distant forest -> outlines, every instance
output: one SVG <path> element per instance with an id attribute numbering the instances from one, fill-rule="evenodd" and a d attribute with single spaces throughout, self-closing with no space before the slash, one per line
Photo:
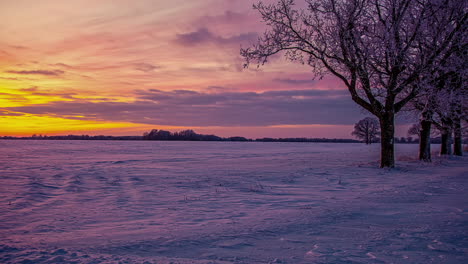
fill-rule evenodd
<path id="1" fill-rule="evenodd" d="M 341 143 L 358 143 L 363 141 L 351 139 L 340 139 L 318 138 L 266 138 L 250 139 L 243 137 L 235 136 L 237 137 L 221 137 L 214 135 L 209 135 L 199 134 L 192 130 L 185 130 L 177 132 L 172 132 L 163 130 L 153 129 L 152 131 L 146 132 L 141 136 L 114 136 L 98 135 L 94 136 L 86 135 L 73 135 L 51 136 L 36 134 L 29 137 L 16 137 L 8 136 L 0 137 L 0 139 L 6 139 L 15 140 L 19 139 L 34 140 L 125 140 L 170 141 L 219 141 L 242 142 L 318 142 Z M 407 143 L 414 144 L 418 143 L 418 139 L 400 137 L 402 138 L 395 138 L 395 143 Z M 434 138 L 432 143 L 440 143 L 440 138 Z"/>
<path id="2" fill-rule="evenodd" d="M 66 135 L 50 136 L 38 134 L 35 134 L 29 137 L 16 137 L 8 136 L 0 137 L 0 139 L 19 140 L 17 139 L 36 140 L 127 140 L 166 141 L 217 141 L 240 142 L 324 142 L 347 143 L 359 143 L 360 141 L 352 139 L 338 139 L 316 138 L 268 138 L 250 139 L 238 136 L 234 137 L 221 137 L 214 135 L 209 135 L 199 134 L 192 130 L 185 130 L 177 132 L 172 132 L 163 130 L 153 129 L 152 131 L 146 132 L 141 136 L 116 136 L 98 135 L 94 136 L 86 135 Z"/>

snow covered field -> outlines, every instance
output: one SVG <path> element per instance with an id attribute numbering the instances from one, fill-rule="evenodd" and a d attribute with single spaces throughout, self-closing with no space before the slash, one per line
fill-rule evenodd
<path id="1" fill-rule="evenodd" d="M 287 143 L 94 141 L 0 141 L 0 263 L 263 263 L 468 263 L 468 161 L 467 157 L 446 159 L 436 158 L 433 164 L 425 165 L 415 160 L 417 145 L 397 145 L 397 169 L 378 169 L 379 146 L 358 144 Z"/>

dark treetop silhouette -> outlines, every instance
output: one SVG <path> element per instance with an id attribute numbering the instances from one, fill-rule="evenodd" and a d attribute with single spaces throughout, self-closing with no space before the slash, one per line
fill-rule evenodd
<path id="1" fill-rule="evenodd" d="M 185 130 L 177 132 L 173 132 L 162 130 L 155 129 L 144 133 L 143 136 L 113 136 L 99 135 L 95 136 L 83 135 L 49 136 L 40 134 L 29 137 L 14 137 L 8 136 L 0 137 L 0 139 L 9 139 L 14 140 L 18 139 L 39 140 L 148 140 L 171 141 L 220 141 L 243 142 L 250 142 L 254 141 L 261 142 L 317 142 L 340 143 L 357 143 L 358 141 L 351 139 L 344 139 L 312 138 L 261 138 L 253 140 L 238 136 L 230 137 L 221 137 L 214 135 L 209 135 L 199 134 L 192 130 Z"/>
<path id="2" fill-rule="evenodd" d="M 377 119 L 369 117 L 366 117 L 355 124 L 354 129 L 354 130 L 351 134 L 362 140 L 367 144 L 370 144 L 377 141 L 380 130 L 379 123 Z"/>

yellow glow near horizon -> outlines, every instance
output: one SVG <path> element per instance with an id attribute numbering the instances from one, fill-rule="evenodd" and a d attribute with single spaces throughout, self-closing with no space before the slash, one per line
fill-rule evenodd
<path id="1" fill-rule="evenodd" d="M 200 133 L 224 136 L 264 137 L 313 136 L 330 135 L 330 130 L 346 131 L 341 134 L 347 136 L 348 127 L 331 125 L 289 125 L 267 126 L 276 122 L 267 122 L 265 126 L 251 127 L 252 122 L 233 122 L 240 127 L 233 127 L 219 118 L 221 114 L 237 118 L 242 114 L 255 119 L 256 114 L 248 115 L 246 109 L 236 110 L 251 100 L 250 105 L 254 105 L 257 97 L 267 100 L 277 100 L 261 93 L 273 91 L 316 89 L 336 89 L 336 82 L 325 79 L 319 84 L 312 82 L 309 67 L 278 59 L 267 67 L 243 69 L 244 60 L 239 56 L 239 46 L 248 47 L 256 34 L 265 31 L 260 18 L 250 5 L 242 1 L 216 1 L 210 0 L 188 1 L 181 0 L 165 1 L 144 0 L 138 1 L 119 0 L 111 1 L 72 1 L 46 0 L 40 1 L 23 0 L 19 1 L 0 1 L 0 12 L 3 22 L 0 32 L 0 136 L 20 136 L 36 134 L 74 134 L 139 135 L 154 128 L 175 131 L 193 129 Z M 200 121 L 183 114 L 172 116 L 164 113 L 169 110 L 191 112 L 190 107 L 199 112 Z M 308 99 L 307 96 L 298 95 L 291 100 Z M 168 125 L 144 124 L 156 121 Z M 283 107 L 286 115 L 290 110 Z M 236 101 L 230 104 L 231 96 Z M 209 109 L 220 109 L 216 113 Z"/>
<path id="2" fill-rule="evenodd" d="M 0 136 L 29 136 L 33 134 L 88 134 L 86 133 L 93 134 L 94 131 L 126 128 L 139 126 L 138 124 L 121 122 L 106 122 L 92 121 L 73 119 L 68 119 L 48 116 L 34 115 L 24 115 L 16 116 L 0 116 L 0 128 L 1 126 Z"/>

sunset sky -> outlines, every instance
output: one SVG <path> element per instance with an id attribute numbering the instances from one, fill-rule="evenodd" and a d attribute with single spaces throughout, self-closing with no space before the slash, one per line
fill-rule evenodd
<path id="1" fill-rule="evenodd" d="M 139 135 L 153 128 L 175 131 L 190 128 L 200 133 L 213 133 L 221 136 L 270 137 L 333 137 L 350 138 L 353 125 L 366 114 L 355 105 L 341 83 L 330 77 L 315 81 L 308 67 L 288 62 L 282 57 L 275 58 L 259 69 L 254 65 L 243 70 L 243 61 L 239 54 L 239 49 L 253 43 L 265 28 L 253 7 L 254 0 L 137 0 L 71 0 L 17 0 L 0 2 L 0 15 L 2 19 L 0 30 L 0 135 L 69 134 Z"/>

